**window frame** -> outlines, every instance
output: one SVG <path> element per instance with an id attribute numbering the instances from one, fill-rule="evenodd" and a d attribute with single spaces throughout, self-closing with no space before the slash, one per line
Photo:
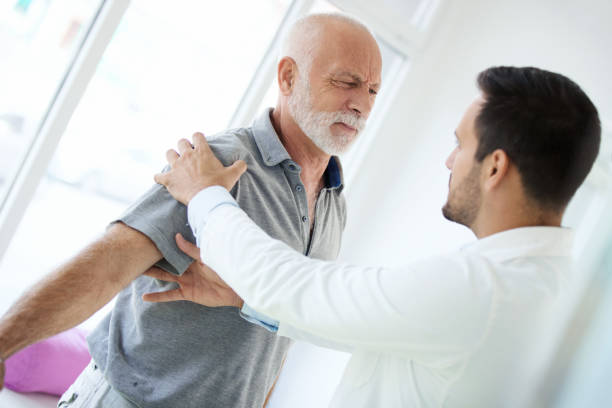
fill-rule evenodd
<path id="1" fill-rule="evenodd" d="M 37 131 L 18 168 L 13 174 L 0 205 L 0 261 L 4 255 L 17 228 L 44 175 L 65 130 L 93 75 L 104 52 L 130 3 L 130 0 L 101 0 L 100 5 L 94 16 L 80 45 L 76 51 L 56 92 L 49 104 L 47 111 L 41 120 Z"/>

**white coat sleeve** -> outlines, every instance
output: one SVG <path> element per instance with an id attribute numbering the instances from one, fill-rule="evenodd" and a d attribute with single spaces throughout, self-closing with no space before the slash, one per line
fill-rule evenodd
<path id="1" fill-rule="evenodd" d="M 198 233 L 202 260 L 212 268 L 254 309 L 279 321 L 279 334 L 306 340 L 310 337 L 353 348 L 395 352 L 414 356 L 453 352 L 464 352 L 475 345 L 485 330 L 491 315 L 495 281 L 485 268 L 475 268 L 460 259 L 441 257 L 402 268 L 360 267 L 347 264 L 310 259 L 295 251 L 283 243 L 268 236 L 240 208 L 230 205 L 221 205 L 211 210 L 206 222 Z"/>

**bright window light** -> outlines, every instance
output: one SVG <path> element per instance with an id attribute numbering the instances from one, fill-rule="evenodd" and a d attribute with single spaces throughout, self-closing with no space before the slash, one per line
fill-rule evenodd
<path id="1" fill-rule="evenodd" d="M 61 2 L 22 0 L 6 0 L 0 2 L 0 93 L 0 203 L 4 199 L 7 189 L 23 159 L 24 154 L 31 143 L 75 52 L 100 4 L 100 0 L 66 0 Z"/>
<path id="2" fill-rule="evenodd" d="M 225 129 L 290 4 L 290 0 L 232 0 L 213 2 L 194 0 L 175 2 L 144 0 L 132 0 L 98 68 L 76 110 L 59 145 L 46 177 L 42 180 L 32 201 L 0 264 L 0 274 L 19 278 L 4 280 L 0 294 L 0 312 L 6 310 L 23 290 L 103 232 L 108 223 L 119 216 L 126 207 L 153 184 L 153 174 L 161 169 L 165 162 L 165 151 L 181 137 L 190 137 L 195 130 L 211 133 Z M 37 123 L 42 109 L 35 106 L 36 101 L 51 94 L 58 84 L 67 61 L 66 50 L 59 45 L 61 39 L 75 36 L 72 19 L 83 18 L 84 5 L 98 2 L 74 1 L 59 2 L 64 9 L 75 8 L 74 12 L 61 18 L 52 32 L 67 33 L 53 38 L 41 28 L 14 34 L 13 39 L 0 32 L 1 49 L 17 52 L 4 46 L 4 42 L 23 37 L 15 47 L 35 46 L 24 63 L 13 68 L 12 75 L 23 79 L 21 88 L 16 83 L 9 97 L 23 102 L 24 109 L 16 112 Z M 8 8 L 13 19 L 40 20 L 42 15 L 51 16 L 56 2 L 37 1 L 24 11 Z M 3 114 L 8 111 L 0 109 L 0 132 L 14 125 Z M 0 63 L 0 88 L 7 82 L 6 63 Z M 8 16 L 3 9 L 0 13 L 0 26 L 4 30 Z M 55 54 L 51 48 L 41 55 L 39 50 L 50 43 L 57 48 Z M 5 154 L 6 137 L 0 133 L 1 154 Z M 109 309 L 105 309 L 88 323 L 90 327 Z M 46 14 L 36 9 L 34 4 L 49 6 Z M 15 142 L 10 157 L 25 144 Z M 33 97 L 32 90 L 39 89 L 41 98 Z M 44 35 L 39 41 L 29 38 L 35 35 Z M 34 55 L 45 56 L 34 61 Z M 0 167 L 8 163 L 2 158 Z"/>

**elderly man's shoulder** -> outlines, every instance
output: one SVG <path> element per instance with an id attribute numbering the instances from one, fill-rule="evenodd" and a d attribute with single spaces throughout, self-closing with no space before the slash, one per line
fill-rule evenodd
<path id="1" fill-rule="evenodd" d="M 229 165 L 239 159 L 247 161 L 257 152 L 257 147 L 253 138 L 250 128 L 236 128 L 234 129 L 229 129 L 213 135 L 207 136 L 207 140 L 211 148 L 220 161 L 227 165 Z"/>

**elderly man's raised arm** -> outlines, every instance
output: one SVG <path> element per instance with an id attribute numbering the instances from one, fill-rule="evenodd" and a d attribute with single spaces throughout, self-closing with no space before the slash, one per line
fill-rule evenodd
<path id="1" fill-rule="evenodd" d="M 102 237 L 85 248 L 77 255 L 55 270 L 26 292 L 9 310 L 0 321 L 0 358 L 5 359 L 26 346 L 75 326 L 89 317 L 107 303 L 120 291 L 163 256 L 150 239 L 143 234 L 121 223 L 116 223 L 110 227 Z M 0 374 L 0 387 L 4 381 Z"/>

